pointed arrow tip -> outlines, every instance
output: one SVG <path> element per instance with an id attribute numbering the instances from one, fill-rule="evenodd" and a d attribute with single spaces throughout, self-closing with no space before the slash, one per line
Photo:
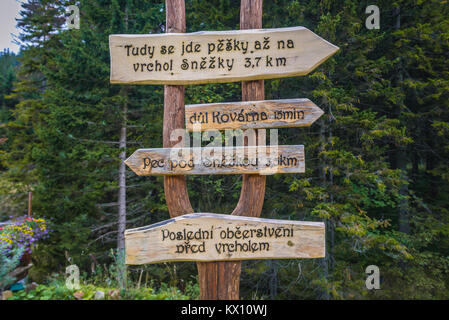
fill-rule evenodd
<path id="1" fill-rule="evenodd" d="M 135 153 L 135 152 L 129 156 L 125 161 L 124 159 L 124 164 L 134 171 L 131 165 L 132 163 L 132 159 Z"/>
<path id="2" fill-rule="evenodd" d="M 308 99 L 312 105 L 315 110 L 316 108 L 316 112 L 314 114 L 312 121 L 311 120 L 310 125 L 312 124 L 320 118 L 325 112 L 312 101 Z"/>

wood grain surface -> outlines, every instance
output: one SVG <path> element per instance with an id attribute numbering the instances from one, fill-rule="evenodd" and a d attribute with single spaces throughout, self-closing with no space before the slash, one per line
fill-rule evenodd
<path id="1" fill-rule="evenodd" d="M 304 145 L 281 145 L 279 146 L 268 146 L 264 147 L 258 146 L 223 147 L 188 148 L 169 148 L 137 149 L 124 163 L 138 175 L 143 176 L 182 175 L 238 174 L 258 174 L 269 175 L 279 173 L 305 173 Z"/>
<path id="2" fill-rule="evenodd" d="M 109 40 L 111 63 L 110 83 L 159 84 L 175 84 L 179 85 L 256 80 L 305 75 L 309 73 L 334 54 L 339 48 L 323 39 L 305 27 L 290 27 L 288 28 L 221 31 L 203 31 L 189 34 L 183 33 L 150 34 L 134 35 L 110 35 Z"/>
<path id="3" fill-rule="evenodd" d="M 126 263 L 133 265 L 177 261 L 223 261 L 259 259 L 323 258 L 325 253 L 325 232 L 324 223 L 268 219 L 207 213 L 197 213 L 184 215 L 148 226 L 125 231 L 126 257 Z"/>
<path id="4" fill-rule="evenodd" d="M 274 100 L 252 101 L 187 105 L 185 106 L 186 118 L 186 127 L 188 131 L 224 130 L 227 129 L 254 129 L 267 128 L 300 127 L 309 126 L 319 118 L 324 112 L 308 99 L 284 99 L 282 100 Z"/>

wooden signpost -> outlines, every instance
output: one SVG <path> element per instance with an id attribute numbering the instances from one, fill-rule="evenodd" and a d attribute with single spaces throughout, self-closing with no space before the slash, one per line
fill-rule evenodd
<path id="1" fill-rule="evenodd" d="M 267 219 L 207 213 L 196 213 L 181 216 L 145 227 L 127 230 L 125 234 L 126 248 L 126 263 L 136 265 L 172 261 L 208 261 L 258 259 L 324 258 L 325 227 L 323 222 L 309 222 Z"/>
<path id="2" fill-rule="evenodd" d="M 201 104 L 186 106 L 186 129 L 193 132 L 197 127 L 200 131 L 213 130 L 238 129 L 250 129 L 273 128 L 310 126 L 314 122 L 323 114 L 323 111 L 308 99 L 287 99 L 283 100 L 253 101 L 227 103 Z"/>
<path id="3" fill-rule="evenodd" d="M 137 175 L 163 175 L 166 200 L 171 219 L 149 226 L 125 231 L 126 264 L 142 264 L 169 261 L 197 261 L 201 299 L 239 299 L 241 259 L 319 258 L 325 256 L 325 223 L 260 219 L 264 199 L 266 175 L 276 173 L 302 173 L 305 169 L 304 146 L 257 146 L 258 139 L 247 139 L 246 144 L 236 147 L 177 148 L 178 141 L 171 140 L 171 134 L 177 129 L 196 131 L 234 129 L 258 129 L 309 126 L 324 113 L 308 99 L 297 99 L 264 101 L 264 79 L 303 75 L 307 74 L 335 53 L 339 49 L 304 27 L 273 29 L 262 29 L 262 0 L 241 0 L 240 31 L 210 31 L 185 34 L 185 0 L 166 0 L 166 34 L 138 35 L 110 35 L 111 71 L 110 83 L 147 84 L 164 84 L 164 105 L 163 148 L 137 150 L 125 162 Z M 194 213 L 187 191 L 185 174 L 242 174 L 241 198 L 231 215 L 204 213 Z M 242 102 L 184 106 L 184 84 L 192 84 L 242 81 Z"/>

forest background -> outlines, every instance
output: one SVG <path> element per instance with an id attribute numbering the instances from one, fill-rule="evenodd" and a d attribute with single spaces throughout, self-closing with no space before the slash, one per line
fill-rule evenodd
<path id="1" fill-rule="evenodd" d="M 446 0 L 357 1 L 353 0 L 263 1 L 263 28 L 304 26 L 340 48 L 339 52 L 307 76 L 264 81 L 266 99 L 308 98 L 326 112 L 312 127 L 279 129 L 279 144 L 305 144 L 306 174 L 269 175 L 262 217 L 309 221 L 324 221 L 326 225 L 326 258 L 306 260 L 265 260 L 245 261 L 242 268 L 241 293 L 242 298 L 298 299 L 440 299 L 449 297 L 449 49 L 449 7 Z M 95 272 L 96 266 L 113 263 L 111 251 L 124 246 L 119 233 L 126 228 L 148 225 L 169 218 L 163 190 L 163 179 L 159 177 L 139 177 L 126 168 L 126 186 L 118 183 L 123 157 L 131 155 L 137 148 L 162 147 L 163 85 L 110 85 L 109 80 L 110 65 L 108 39 L 109 34 L 165 33 L 165 1 L 111 0 L 30 0 L 23 4 L 19 21 L 21 49 L 18 55 L 5 50 L 0 56 L 0 221 L 25 215 L 29 190 L 33 192 L 33 215 L 49 220 L 51 232 L 33 251 L 30 278 L 41 283 L 56 273 L 63 274 L 68 265 L 77 264 L 83 273 Z M 230 213 L 239 199 L 241 176 L 193 176 L 187 178 L 189 193 L 195 212 Z M 236 0 L 186 0 L 187 32 L 239 29 L 240 2 Z M 129 267 L 129 281 L 135 281 L 143 271 L 154 287 L 169 284 L 183 289 L 188 281 L 196 281 L 196 263 L 167 263 L 140 267 Z M 186 87 L 186 104 L 241 101 L 241 83 L 222 84 L 192 85 Z M 381 290 L 367 290 L 365 268 L 370 265 L 379 266 L 381 276 Z M 380 7 L 380 29 L 367 30 L 365 9 L 369 4 Z M 67 29 L 66 9 L 71 3 L 80 7 L 80 29 Z M 119 192 L 126 192 L 126 203 L 119 196 Z"/>

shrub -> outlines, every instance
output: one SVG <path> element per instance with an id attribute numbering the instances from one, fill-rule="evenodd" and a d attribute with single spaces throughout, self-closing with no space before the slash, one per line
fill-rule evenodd
<path id="1" fill-rule="evenodd" d="M 5 287 L 11 284 L 15 281 L 14 277 L 9 276 L 9 273 L 15 269 L 19 265 L 21 256 L 23 255 L 24 248 L 15 248 L 8 250 L 8 254 L 3 254 L 6 250 L 4 243 L 0 242 L 0 294 Z"/>
<path id="2" fill-rule="evenodd" d="M 117 299 L 126 300 L 182 300 L 197 299 L 197 296 L 189 296 L 182 293 L 178 288 L 174 288 L 164 285 L 158 290 L 151 288 L 132 289 L 119 291 L 120 293 L 119 297 L 112 297 L 110 293 L 118 290 L 114 288 L 101 287 L 90 284 L 86 285 L 81 285 L 79 290 L 72 290 L 67 288 L 63 282 L 55 281 L 48 285 L 40 285 L 34 290 L 28 292 L 22 291 L 15 292 L 13 297 L 8 300 L 75 300 L 76 298 L 74 294 L 77 292 L 83 292 L 82 300 L 94 300 L 95 294 L 98 291 L 103 291 L 105 294 L 105 300 L 113 300 Z M 196 289 L 191 289 L 191 293 L 196 292 Z"/>

